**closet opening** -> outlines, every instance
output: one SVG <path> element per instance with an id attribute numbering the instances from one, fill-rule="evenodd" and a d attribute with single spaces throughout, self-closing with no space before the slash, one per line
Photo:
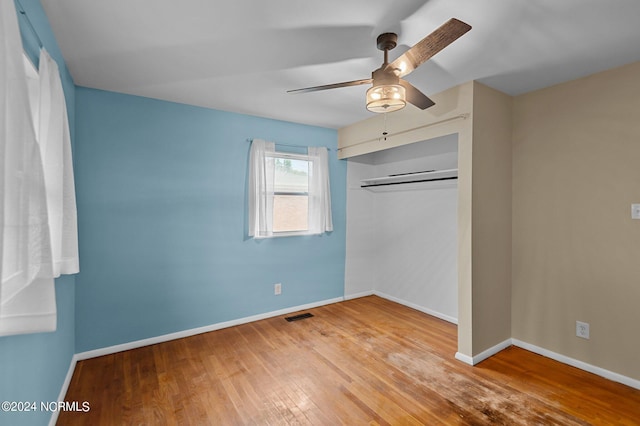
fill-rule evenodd
<path id="1" fill-rule="evenodd" d="M 453 323 L 458 323 L 458 237 L 458 191 L 457 180 L 458 158 L 458 133 L 348 158 L 347 186 L 347 247 L 345 285 L 345 294 L 347 298 L 373 293 Z"/>

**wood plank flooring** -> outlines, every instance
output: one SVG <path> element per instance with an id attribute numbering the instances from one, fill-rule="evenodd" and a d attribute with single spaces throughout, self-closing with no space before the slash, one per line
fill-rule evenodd
<path id="1" fill-rule="evenodd" d="M 371 296 L 308 310 L 314 317 L 289 323 L 279 317 L 79 362 L 76 368 L 67 396 L 67 401 L 89 401 L 90 412 L 60 412 L 58 425 L 280 425 L 297 424 L 332 425 L 481 425 L 492 424 L 517 425 L 640 425 L 640 391 L 596 376 L 515 347 L 509 348 L 473 368 L 454 359 L 457 346 L 456 326 L 411 309 L 377 297 Z"/>

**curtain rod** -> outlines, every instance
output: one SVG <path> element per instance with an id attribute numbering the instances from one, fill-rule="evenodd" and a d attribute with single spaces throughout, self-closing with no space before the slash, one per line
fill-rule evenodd
<path id="1" fill-rule="evenodd" d="M 23 6 L 20 1 L 21 0 L 15 0 L 15 2 L 19 7 L 18 12 L 25 18 L 28 25 L 28 26 L 35 37 L 36 37 L 39 47 L 43 49 L 44 45 L 35 28 L 27 15 L 25 10 Z"/>
<path id="2" fill-rule="evenodd" d="M 395 136 L 407 133 L 413 131 L 429 127 L 460 119 L 466 119 L 471 115 L 468 113 L 464 113 L 452 117 L 435 122 L 400 131 L 392 134 L 385 135 L 356 143 L 345 147 L 338 148 L 338 151 L 351 148 L 357 146 L 364 144 L 378 141 L 389 138 Z"/>
<path id="3" fill-rule="evenodd" d="M 300 145 L 287 144 L 279 143 L 275 142 L 274 144 L 276 145 L 289 147 L 300 148 L 307 148 L 310 146 Z M 250 143 L 254 140 L 249 138 L 245 140 Z M 332 149 L 328 147 L 324 147 L 329 151 L 333 150 Z"/>

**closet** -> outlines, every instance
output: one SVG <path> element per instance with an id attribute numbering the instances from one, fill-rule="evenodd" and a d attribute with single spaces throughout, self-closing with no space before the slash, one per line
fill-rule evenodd
<path id="1" fill-rule="evenodd" d="M 445 136 L 349 158 L 347 177 L 347 239 L 345 285 L 345 297 L 350 298 L 370 294 L 376 294 L 457 324 L 458 312 L 457 228 L 458 224 L 457 202 L 458 134 Z"/>

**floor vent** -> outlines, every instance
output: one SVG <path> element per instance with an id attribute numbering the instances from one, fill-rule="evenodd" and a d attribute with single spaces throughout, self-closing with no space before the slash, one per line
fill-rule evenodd
<path id="1" fill-rule="evenodd" d="M 285 320 L 289 322 L 300 320 L 308 318 L 313 317 L 313 314 L 309 313 L 302 313 L 304 314 L 294 315 L 296 316 L 285 317 Z"/>

